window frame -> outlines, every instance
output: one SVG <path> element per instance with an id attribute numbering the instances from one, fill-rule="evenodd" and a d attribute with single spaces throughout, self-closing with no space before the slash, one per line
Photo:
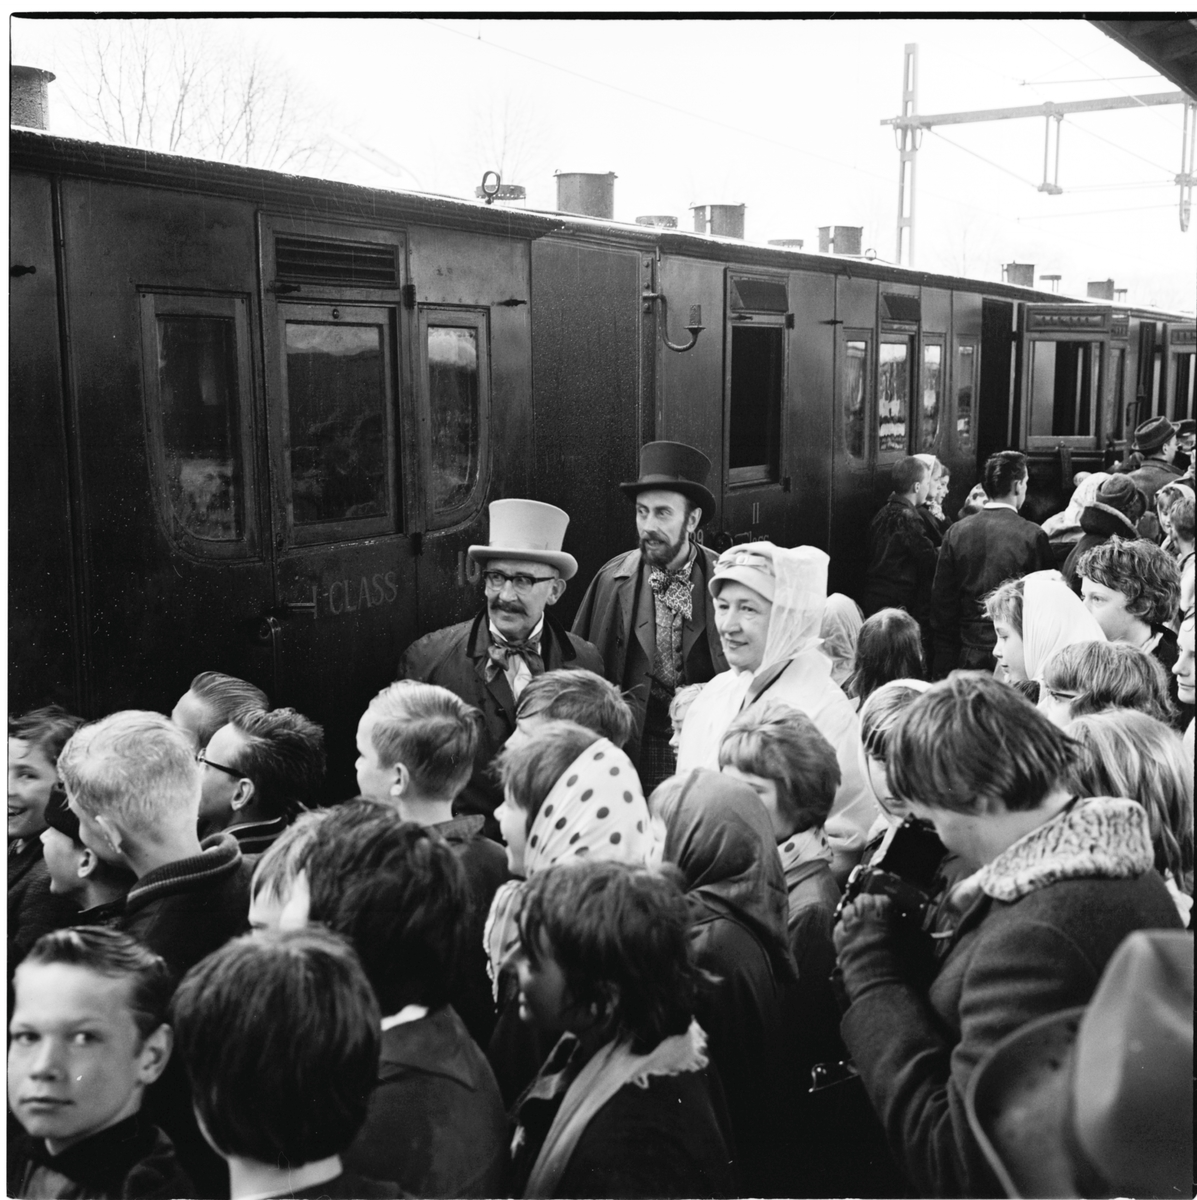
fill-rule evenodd
<path id="1" fill-rule="evenodd" d="M 1097 450 L 1101 444 L 1103 424 L 1106 418 L 1103 401 L 1109 364 L 1105 351 L 1109 341 L 1103 336 L 1086 335 L 1072 330 L 1062 331 L 1057 337 L 1027 337 L 1024 349 L 1024 378 L 1023 427 L 1026 431 L 1025 440 L 1026 449 L 1032 451 L 1054 450 L 1061 445 L 1078 450 Z M 1031 434 L 1034 400 L 1034 368 L 1035 346 L 1051 342 L 1058 349 L 1060 345 L 1081 345 L 1085 347 L 1084 354 L 1092 354 L 1092 346 L 1097 348 L 1096 376 L 1091 385 L 1090 435 Z M 1053 363 L 1053 408 L 1054 404 L 1054 376 L 1057 368 Z"/>
<path id="2" fill-rule="evenodd" d="M 877 369 L 876 356 L 877 335 L 874 329 L 866 327 L 841 327 L 837 353 L 838 365 L 836 393 L 836 422 L 839 426 L 838 446 L 846 463 L 853 469 L 864 471 L 871 469 L 871 462 L 874 452 L 874 432 L 876 400 L 875 378 Z M 848 344 L 861 341 L 865 344 L 862 418 L 863 435 L 860 455 L 855 455 L 850 449 L 847 439 L 848 428 L 845 407 L 845 389 L 847 377 Z"/>
<path id="3" fill-rule="evenodd" d="M 913 453 L 910 448 L 913 417 L 912 410 L 915 406 L 918 375 L 914 369 L 919 338 L 914 330 L 882 329 L 878 338 L 876 354 L 873 413 L 871 425 L 871 434 L 877 465 L 891 465 Z M 882 449 L 880 431 L 880 405 L 881 347 L 888 344 L 906 346 L 907 401 L 905 447 L 900 450 Z"/>
<path id="4" fill-rule="evenodd" d="M 952 442 L 958 450 L 972 450 L 976 444 L 976 428 L 978 416 L 978 396 L 980 380 L 981 337 L 974 335 L 957 335 L 954 341 L 954 353 L 951 368 L 951 402 Z M 959 403 L 960 383 L 958 376 L 961 350 L 966 347 L 971 348 L 973 365 L 972 378 L 972 402 L 970 406 L 969 434 L 962 438 L 959 430 Z"/>
<path id="5" fill-rule="evenodd" d="M 419 305 L 417 317 L 418 419 L 420 430 L 420 457 L 423 488 L 424 524 L 429 531 L 442 531 L 468 523 L 480 510 L 485 499 L 490 480 L 490 424 L 492 397 L 490 341 L 490 310 L 485 306 Z M 428 330 L 438 328 L 474 328 L 477 333 L 479 395 L 478 400 L 479 422 L 478 471 L 466 500 L 439 512 L 434 506 L 432 491 L 433 454 L 432 449 L 431 384 L 428 357 Z"/>
<path id="6" fill-rule="evenodd" d="M 163 533 L 178 550 L 197 560 L 253 559 L 261 555 L 259 477 L 254 423 L 256 402 L 249 296 L 243 293 L 221 294 L 138 288 L 142 348 L 143 402 L 151 494 Z M 166 477 L 165 432 L 163 423 L 159 361 L 158 321 L 160 317 L 207 318 L 232 320 L 244 515 L 241 537 L 229 539 L 201 538 L 178 524 Z"/>
<path id="7" fill-rule="evenodd" d="M 946 385 L 948 377 L 947 350 L 947 336 L 943 333 L 933 332 L 922 334 L 919 339 L 918 353 L 917 402 L 917 417 L 916 428 L 918 449 L 912 452 L 936 454 L 945 440 L 943 432 L 946 409 Z M 926 367 L 926 351 L 932 347 L 938 347 L 940 354 L 935 434 L 928 446 L 924 444 L 924 419 L 923 406 L 924 378 Z"/>
<path id="8" fill-rule="evenodd" d="M 279 301 L 275 307 L 274 360 L 271 365 L 277 381 L 277 408 L 279 435 L 275 449 L 276 490 L 281 504 L 286 545 L 298 547 L 332 543 L 347 543 L 401 532 L 402 497 L 399 464 L 402 458 L 398 435 L 400 394 L 398 370 L 400 333 L 393 306 L 309 299 Z M 289 319 L 305 324 L 325 324 L 335 329 L 339 320 L 330 316 L 335 311 L 347 316 L 342 325 L 369 325 L 383 329 L 383 377 L 386 389 L 383 401 L 385 478 L 387 493 L 386 511 L 378 516 L 297 524 L 294 515 L 290 402 L 287 372 L 286 327 Z M 315 319 L 320 311 L 329 313 L 330 319 Z M 378 319 L 366 320 L 362 316 L 372 316 Z M 303 319 L 309 311 L 312 319 Z"/>

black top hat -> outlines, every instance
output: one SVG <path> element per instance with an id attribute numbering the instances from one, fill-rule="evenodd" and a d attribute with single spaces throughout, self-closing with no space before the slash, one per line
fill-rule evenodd
<path id="1" fill-rule="evenodd" d="M 711 466 L 710 460 L 698 449 L 681 443 L 666 441 L 655 441 L 642 446 L 640 458 L 640 477 L 636 481 L 620 483 L 620 487 L 630 498 L 645 490 L 659 489 L 678 492 L 702 509 L 703 520 L 709 519 L 715 512 L 715 498 L 705 485 Z"/>

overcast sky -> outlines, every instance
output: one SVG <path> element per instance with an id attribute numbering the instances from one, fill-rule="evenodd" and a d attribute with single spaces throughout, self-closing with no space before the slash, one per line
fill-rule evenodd
<path id="1" fill-rule="evenodd" d="M 616 218 L 666 212 L 690 228 L 692 203 L 745 203 L 750 241 L 797 236 L 815 249 L 820 224 L 863 225 L 864 247 L 894 258 L 898 160 L 893 131 L 879 122 L 899 113 L 904 44 L 918 45 L 918 111 L 927 114 L 1176 91 L 1175 87 L 1082 19 L 1030 20 L 783 19 L 769 20 L 474 20 L 441 15 L 426 19 L 206 19 L 243 44 L 256 38 L 328 112 L 331 127 L 401 164 L 398 177 L 350 153 L 334 173 L 355 182 L 471 196 L 484 170 L 495 165 L 488 128 L 520 135 L 526 144 L 511 182 L 527 186 L 529 208 L 555 205 L 554 170 L 616 172 Z M 915 266 L 997 280 L 1002 262 L 1031 262 L 1038 274 L 1062 274 L 1062 292 L 1084 295 L 1087 281 L 1112 277 L 1132 303 L 1192 311 L 1197 305 L 1197 213 L 1187 234 L 1179 230 L 1177 174 L 1181 165 L 1183 108 L 1177 105 L 1068 116 L 1062 123 L 1059 196 L 1043 195 L 1044 118 L 951 126 L 924 134 L 918 157 Z M 12 61 L 53 70 L 51 121 L 56 133 L 88 136 L 70 110 L 79 22 L 12 20 Z"/>

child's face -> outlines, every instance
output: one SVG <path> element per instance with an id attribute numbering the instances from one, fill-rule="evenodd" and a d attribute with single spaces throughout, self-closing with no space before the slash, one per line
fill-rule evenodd
<path id="1" fill-rule="evenodd" d="M 79 891 L 84 882 L 79 873 L 79 869 L 89 852 L 75 843 L 71 837 L 57 829 L 47 827 L 40 835 L 44 859 L 50 879 L 50 892 L 56 895 L 70 895 Z"/>
<path id="2" fill-rule="evenodd" d="M 729 764 L 721 768 L 722 773 L 746 783 L 762 801 L 774 829 L 775 835 L 783 836 L 789 831 L 783 828 L 783 823 L 779 807 L 779 802 L 777 781 L 742 770 Z"/>
<path id="3" fill-rule="evenodd" d="M 509 869 L 512 874 L 521 877 L 525 875 L 524 859 L 528 834 L 527 827 L 527 813 L 514 802 L 510 790 L 506 790 L 503 803 L 495 810 L 494 816 L 499 825 L 502 838 L 506 845 Z"/>
<path id="4" fill-rule="evenodd" d="M 894 796 L 890 788 L 885 763 L 882 759 L 865 754 L 865 760 L 868 779 L 874 795 L 882 809 L 892 818 L 899 822 L 909 814 L 909 808 Z"/>
<path id="5" fill-rule="evenodd" d="M 77 1142 L 115 1124 L 139 1110 L 144 1088 L 161 1074 L 169 1055 L 169 1031 L 164 1027 L 142 1041 L 129 1008 L 130 980 L 113 978 L 76 965 L 28 963 L 18 968 L 15 978 L 15 1006 L 10 1026 L 8 1097 L 12 1111 L 29 1134 L 45 1139 L 50 1153 L 56 1154 Z"/>
<path id="6" fill-rule="evenodd" d="M 9 737 L 8 787 L 8 839 L 37 837 L 45 828 L 44 814 L 51 790 L 57 779 L 57 770 L 37 745 L 22 739 Z"/>
<path id="7" fill-rule="evenodd" d="M 534 1025 L 544 1033 L 556 1035 L 566 1032 L 580 1032 L 591 1022 L 581 1021 L 563 972 L 552 952 L 552 948 L 542 932 L 539 937 L 537 952 L 534 957 L 521 950 L 516 959 L 519 987 L 519 1016 L 523 1022 Z"/>
<path id="8" fill-rule="evenodd" d="M 372 741 L 372 731 L 377 717 L 368 709 L 359 722 L 356 739 L 358 754 L 356 764 L 357 784 L 360 795 L 377 801 L 394 804 L 395 798 L 390 791 L 396 781 L 397 772 L 395 766 L 385 767 L 380 763 L 378 753 Z"/>
<path id="9" fill-rule="evenodd" d="M 680 738 L 686 715 L 697 695 L 692 695 L 675 702 L 670 711 L 672 726 L 672 733 L 669 744 L 676 754 L 680 746 Z"/>

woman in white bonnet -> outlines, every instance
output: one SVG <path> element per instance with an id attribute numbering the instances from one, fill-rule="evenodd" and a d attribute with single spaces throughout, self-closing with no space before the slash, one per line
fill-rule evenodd
<path id="1" fill-rule="evenodd" d="M 819 649 L 819 632 L 826 602 L 828 555 L 807 545 L 789 550 L 761 541 L 732 548 L 720 556 L 708 587 L 715 600 L 715 621 L 730 668 L 709 682 L 691 706 L 683 725 L 678 754 L 678 773 L 700 767 L 718 770 L 718 748 L 723 734 L 737 714 L 764 696 L 805 712 L 835 749 L 843 778 L 825 828 L 835 858 L 832 870 L 841 884 L 861 854 L 867 832 L 879 811 L 858 764 L 859 722 L 851 703 L 831 678 L 831 662 Z"/>

